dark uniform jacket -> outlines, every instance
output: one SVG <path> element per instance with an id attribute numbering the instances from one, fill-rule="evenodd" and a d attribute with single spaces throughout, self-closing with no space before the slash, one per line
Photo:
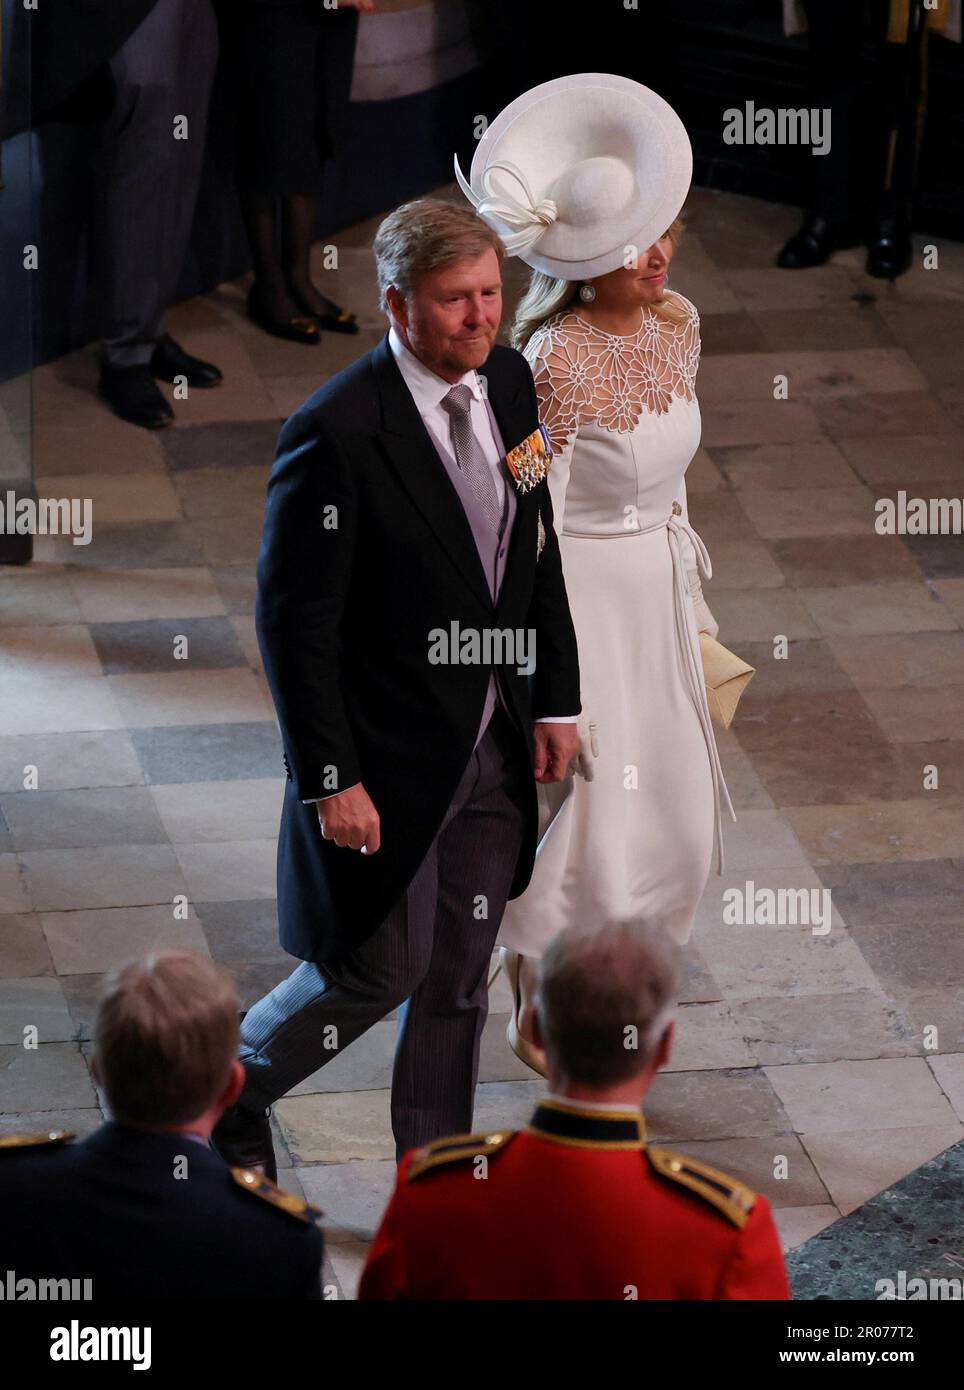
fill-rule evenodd
<path id="1" fill-rule="evenodd" d="M 455 1299 L 772 1300 L 790 1297 L 784 1263 L 768 1202 L 738 1181 L 700 1161 L 646 1144 L 642 1115 L 601 1110 L 586 1105 L 550 1100 L 540 1103 L 527 1130 L 460 1137 L 439 1141 L 407 1154 L 399 1170 L 397 1186 L 370 1251 L 358 1296 L 363 1299 Z"/>
<path id="2" fill-rule="evenodd" d="M 580 712 L 576 648 L 546 480 L 516 494 L 518 504 L 498 600 L 495 605 L 465 512 L 394 358 L 386 336 L 376 348 L 324 385 L 284 425 L 271 475 L 258 569 L 257 625 L 265 668 L 281 725 L 289 777 L 279 838 L 278 887 L 281 945 L 304 959 L 331 959 L 346 953 L 376 930 L 409 884 L 436 835 L 474 747 L 490 676 L 494 671 L 532 759 L 532 719 Z M 481 370 L 505 449 L 510 452 L 539 428 L 532 373 L 521 353 L 496 345 Z M 459 630 L 533 629 L 536 655 L 532 687 L 515 660 L 496 664 L 431 664 L 429 632 L 455 624 Z M 381 848 L 370 857 L 338 847 L 321 836 L 316 808 L 303 800 L 324 797 L 362 781 L 381 818 Z M 519 896 L 530 879 L 537 835 L 536 783 L 531 780 L 524 837 L 509 897 Z M 539 552 L 539 511 L 546 541 Z"/>
<path id="3" fill-rule="evenodd" d="M 321 1213 L 254 1173 L 228 1167 L 209 1147 L 184 1135 L 143 1131 L 109 1123 L 80 1143 L 55 1134 L 0 1139 L 0 1239 L 5 1270 L 14 1271 L 18 1279 L 91 1279 L 93 1298 L 174 1299 L 319 1299 L 323 1239 L 319 1227 Z"/>

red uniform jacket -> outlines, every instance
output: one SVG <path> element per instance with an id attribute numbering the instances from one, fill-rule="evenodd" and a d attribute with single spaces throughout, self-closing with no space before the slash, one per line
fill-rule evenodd
<path id="1" fill-rule="evenodd" d="M 408 1153 L 401 1164 L 396 1188 L 370 1251 L 358 1294 L 361 1299 L 688 1299 L 692 1300 L 787 1299 L 790 1293 L 779 1241 L 767 1200 L 725 1174 L 689 1157 L 646 1145 L 643 1116 L 550 1099 L 539 1105 L 527 1130 L 446 1139 Z"/>

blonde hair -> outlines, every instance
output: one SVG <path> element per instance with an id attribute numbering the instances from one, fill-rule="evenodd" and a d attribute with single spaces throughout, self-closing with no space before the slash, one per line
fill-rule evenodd
<path id="1" fill-rule="evenodd" d="M 226 1085 L 239 1044 L 239 1002 L 230 973 L 212 960 L 194 953 L 170 950 L 157 952 L 109 973 L 97 1013 L 93 1038 L 99 1073 L 112 1116 L 121 1123 L 175 1125 L 194 1120 L 213 1104 Z"/>
<path id="2" fill-rule="evenodd" d="M 466 258 L 477 258 L 489 249 L 494 250 L 501 265 L 505 252 L 501 237 L 469 207 L 441 199 L 425 197 L 402 205 L 383 220 L 376 231 L 373 245 L 380 296 L 380 308 L 387 313 L 386 291 L 392 285 L 403 294 L 410 293 L 423 275 Z"/>
<path id="3" fill-rule="evenodd" d="M 561 279 L 539 271 L 533 271 L 526 289 L 517 306 L 509 339 L 513 347 L 522 350 L 535 331 L 554 315 L 578 305 L 580 282 Z M 670 293 L 651 306 L 657 315 L 671 322 L 682 323 L 689 317 L 688 310 L 679 301 L 678 297 Z M 684 233 L 684 223 L 678 216 L 667 231 L 676 247 Z"/>

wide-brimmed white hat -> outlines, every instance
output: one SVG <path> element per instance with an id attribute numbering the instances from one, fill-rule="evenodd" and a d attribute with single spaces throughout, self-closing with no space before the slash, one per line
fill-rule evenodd
<path id="1" fill-rule="evenodd" d="M 481 217 L 503 237 L 508 255 L 517 255 L 534 269 L 571 281 L 604 274 L 624 264 L 629 245 L 641 253 L 665 233 L 683 205 L 692 178 L 692 151 L 685 128 L 671 106 L 654 91 L 630 79 L 610 74 L 584 73 L 557 78 L 529 90 L 503 110 L 480 139 L 467 181 L 455 159 L 455 172 L 460 186 Z"/>

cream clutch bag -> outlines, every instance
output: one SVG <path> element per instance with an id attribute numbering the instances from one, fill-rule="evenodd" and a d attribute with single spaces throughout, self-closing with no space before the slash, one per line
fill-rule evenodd
<path id="1" fill-rule="evenodd" d="M 709 711 L 714 722 L 725 730 L 729 728 L 744 689 L 755 673 L 755 669 L 705 632 L 700 632 L 699 639 Z"/>

